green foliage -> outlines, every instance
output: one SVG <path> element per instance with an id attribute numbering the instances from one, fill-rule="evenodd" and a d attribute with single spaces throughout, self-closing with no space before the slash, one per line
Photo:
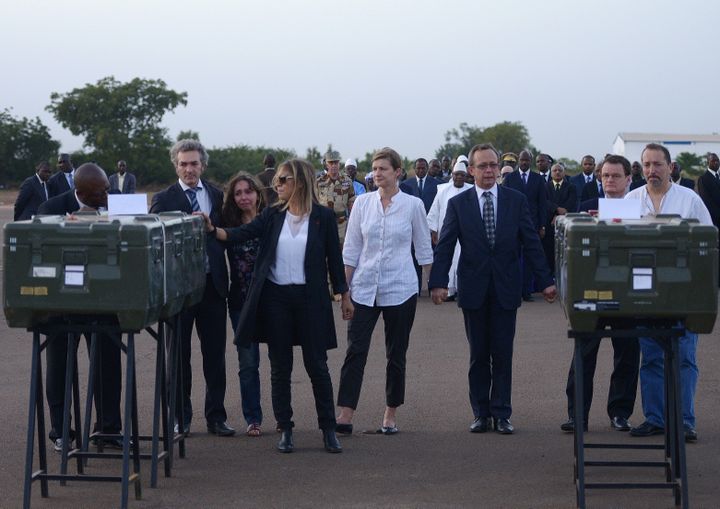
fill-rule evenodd
<path id="1" fill-rule="evenodd" d="M 187 94 L 168 89 L 164 81 L 135 78 L 125 84 L 110 76 L 100 79 L 96 84 L 88 84 L 64 94 L 51 93 L 51 104 L 46 108 L 64 128 L 69 129 L 72 134 L 84 137 L 84 146 L 92 151 L 95 160 L 106 169 L 114 169 L 117 160 L 124 159 L 136 174 L 141 184 L 167 180 L 168 150 L 171 143 L 166 129 L 159 125 L 165 114 L 187 103 Z"/>
<path id="2" fill-rule="evenodd" d="M 177 136 L 176 141 L 179 141 L 185 139 L 193 139 L 199 141 L 200 141 L 200 137 L 198 132 L 191 130 L 183 130 L 185 131 L 180 131 Z"/>
<path id="3" fill-rule="evenodd" d="M 703 158 L 696 154 L 688 152 L 681 152 L 676 156 L 675 160 L 683 171 L 689 175 L 698 176 L 705 170 L 705 163 Z"/>
<path id="4" fill-rule="evenodd" d="M 445 135 L 445 143 L 435 152 L 437 159 L 447 155 L 454 158 L 461 154 L 467 155 L 472 146 L 481 143 L 492 143 L 495 148 L 502 153 L 507 152 L 519 153 L 522 149 L 530 149 L 535 155 L 538 151 L 530 143 L 529 133 L 523 124 L 519 122 L 505 121 L 486 128 L 476 126 L 472 126 L 465 122 L 461 123 L 459 127 L 447 131 Z"/>
<path id="5" fill-rule="evenodd" d="M 574 175 L 580 172 L 580 166 L 579 162 L 569 158 L 562 157 L 557 159 L 556 158 L 556 162 L 564 163 L 566 171 L 566 175 Z"/>
<path id="6" fill-rule="evenodd" d="M 0 184 L 18 183 L 34 173 L 36 164 L 42 161 L 48 161 L 56 155 L 60 145 L 57 141 L 53 140 L 48 129 L 39 119 L 17 118 L 12 115 L 10 109 L 0 110 Z"/>
<path id="7" fill-rule="evenodd" d="M 278 164 L 287 159 L 295 156 L 294 152 L 288 149 L 270 148 L 261 146 L 257 147 L 252 147 L 245 145 L 240 145 L 229 147 L 208 149 L 209 157 L 208 167 L 205 176 L 216 183 L 221 185 L 228 181 L 240 171 L 256 174 L 263 170 L 262 162 L 265 155 L 270 153 L 274 155 Z"/>
<path id="8" fill-rule="evenodd" d="M 318 146 L 313 146 L 306 149 L 305 160 L 311 163 L 316 170 L 323 169 L 322 162 L 323 154 L 321 154 L 317 147 Z"/>

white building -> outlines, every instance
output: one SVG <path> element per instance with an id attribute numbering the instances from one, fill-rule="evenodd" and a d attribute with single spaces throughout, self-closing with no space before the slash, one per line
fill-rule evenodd
<path id="1" fill-rule="evenodd" d="M 704 157 L 707 152 L 720 153 L 720 135 L 716 134 L 705 135 L 691 134 L 640 133 L 623 132 L 618 134 L 613 144 L 613 153 L 624 156 L 631 162 L 640 160 L 641 152 L 648 143 L 656 143 L 665 146 L 669 151 L 673 160 L 679 153 L 688 152 Z"/>

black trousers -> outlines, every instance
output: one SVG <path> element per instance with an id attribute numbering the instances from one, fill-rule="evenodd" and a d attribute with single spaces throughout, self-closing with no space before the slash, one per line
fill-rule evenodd
<path id="1" fill-rule="evenodd" d="M 394 306 L 364 306 L 353 301 L 355 309 L 354 315 L 348 326 L 348 346 L 344 363 L 341 370 L 341 377 L 337 405 L 357 409 L 372 334 L 381 312 L 384 322 L 386 354 L 386 406 L 397 407 L 404 403 L 405 387 L 406 357 L 410 335 L 416 311 L 417 295 L 413 296 L 401 304 Z"/>
<path id="2" fill-rule="evenodd" d="M 612 338 L 614 367 L 611 377 L 607 407 L 608 417 L 618 417 L 629 418 L 633 412 L 637 391 L 640 355 L 639 341 L 635 338 Z M 584 421 L 588 423 L 588 418 L 593 396 L 593 381 L 601 339 L 585 342 L 583 350 L 583 383 Z M 575 392 L 574 377 L 574 358 L 569 371 L 566 392 L 568 400 L 568 414 L 570 418 L 574 418 L 574 396 Z"/>
<path id="3" fill-rule="evenodd" d="M 322 338 L 312 337 L 308 334 L 307 320 L 311 314 L 311 306 L 316 305 L 317 296 L 308 295 L 306 285 L 278 285 L 266 280 L 260 300 L 260 307 L 268 338 L 268 352 L 271 365 L 271 396 L 275 418 L 280 429 L 291 429 L 294 425 L 292 420 L 293 412 L 291 401 L 291 377 L 293 366 L 293 344 L 301 345 L 304 368 L 311 380 L 319 428 L 325 430 L 334 430 L 336 426 L 332 383 L 327 365 L 326 341 Z M 322 298 L 328 298 L 323 293 Z"/>
<path id="4" fill-rule="evenodd" d="M 183 396 L 182 400 L 185 424 L 189 424 L 192 417 L 191 391 L 192 387 L 191 348 L 192 329 L 195 324 L 200 343 L 203 360 L 203 372 L 206 384 L 204 412 L 207 422 L 225 422 L 227 418 L 224 402 L 226 390 L 226 374 L 225 361 L 227 316 L 226 299 L 217 292 L 210 274 L 208 274 L 203 298 L 199 303 L 183 311 L 180 316 L 182 353 L 181 364 L 183 380 Z"/>
<path id="5" fill-rule="evenodd" d="M 120 408 L 122 373 L 121 375 L 121 353 L 119 348 L 109 335 L 99 334 L 97 344 L 101 358 L 98 371 L 95 375 L 95 385 L 96 389 L 94 399 L 96 415 L 102 416 L 102 423 L 95 422 L 94 430 L 106 433 L 118 433 L 122 427 Z M 49 336 L 46 351 L 46 394 L 50 415 L 51 428 L 48 436 L 53 440 L 62 437 L 65 377 L 68 341 L 66 334 Z M 85 334 L 88 353 L 90 350 L 90 334 Z M 97 390 L 101 385 L 103 390 Z"/>
<path id="6" fill-rule="evenodd" d="M 512 412 L 511 404 L 513 347 L 517 309 L 503 309 L 498 303 L 494 291 L 489 291 L 484 306 L 479 309 L 462 309 L 470 351 L 470 364 L 468 374 L 470 403 L 475 417 L 509 418 Z"/>

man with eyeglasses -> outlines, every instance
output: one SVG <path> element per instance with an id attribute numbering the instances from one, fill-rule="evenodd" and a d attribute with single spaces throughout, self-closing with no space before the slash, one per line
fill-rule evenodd
<path id="1" fill-rule="evenodd" d="M 521 247 L 526 255 L 525 260 L 542 288 L 545 299 L 550 303 L 556 298 L 556 290 L 546 264 L 536 227 L 531 218 L 527 200 L 523 194 L 505 186 L 497 186 L 499 172 L 498 153 L 491 144 L 479 144 L 470 149 L 469 167 L 475 178 L 475 185 L 449 200 L 438 243 L 435 250 L 429 283 L 433 303 L 440 304 L 447 299 L 449 274 L 455 248 L 458 240 L 462 246 L 457 273 L 457 302 L 463 313 L 466 333 L 470 348 L 469 388 L 470 402 L 474 418 L 469 430 L 474 433 L 484 433 L 492 429 L 501 434 L 512 434 L 515 430 L 510 421 L 511 412 L 512 356 L 517 309 L 520 305 L 523 287 L 522 274 L 518 255 Z"/>
<path id="2" fill-rule="evenodd" d="M 697 185 L 698 193 L 709 212 L 713 223 L 716 227 L 720 228 L 720 159 L 716 153 L 707 153 L 707 168 L 705 173 L 698 178 Z"/>
<path id="3" fill-rule="evenodd" d="M 191 346 L 192 330 L 194 324 L 200 341 L 203 360 L 203 371 L 206 384 L 204 412 L 209 433 L 220 436 L 232 436 L 236 431 L 226 424 L 227 415 L 224 403 L 226 388 L 225 352 L 226 348 L 226 299 L 228 295 L 228 275 L 224 247 L 214 236 L 208 235 L 206 239 L 207 258 L 205 262 L 206 284 L 202 300 L 181 313 L 181 346 L 182 354 L 181 365 L 183 380 L 183 422 L 176 422 L 176 433 L 189 434 L 192 415 L 191 392 L 192 382 L 191 361 Z M 200 211 L 209 215 L 213 225 L 222 226 L 223 191 L 201 178 L 207 167 L 209 157 L 203 145 L 198 140 L 184 139 L 177 142 L 170 150 L 170 156 L 178 178 L 177 182 L 153 196 L 150 213 L 157 213 L 169 211 L 182 211 L 188 214 Z"/>
<path id="4" fill-rule="evenodd" d="M 639 346 L 637 338 L 612 338 L 613 354 L 613 368 L 608 396 L 607 409 L 611 427 L 618 431 L 628 431 L 632 428 L 628 420 L 633 412 L 637 390 L 639 362 Z M 601 165 L 600 175 L 606 199 L 621 199 L 625 196 L 631 180 L 631 166 L 627 159 L 618 155 L 608 155 Z M 584 415 L 583 428 L 587 431 L 589 414 L 593 395 L 593 381 L 601 339 L 585 342 L 582 360 L 583 366 L 583 389 Z M 574 411 L 574 363 L 571 361 L 566 388 L 568 407 L 568 420 L 560 426 L 562 431 L 570 433 L 575 430 Z M 579 212 L 597 213 L 599 198 L 595 197 L 580 203 Z"/>

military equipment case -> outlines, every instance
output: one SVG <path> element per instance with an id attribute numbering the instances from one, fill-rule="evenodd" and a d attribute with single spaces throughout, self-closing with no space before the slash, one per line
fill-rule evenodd
<path id="1" fill-rule="evenodd" d="M 614 319 L 635 319 L 683 321 L 687 329 L 700 333 L 711 333 L 715 322 L 718 304 L 718 231 L 714 226 L 702 225 L 696 220 L 682 219 L 677 216 L 660 216 L 638 220 L 599 220 L 586 214 L 569 214 L 557 218 L 555 226 L 556 279 L 562 306 L 573 330 L 585 332 L 613 324 Z"/>
<path id="2" fill-rule="evenodd" d="M 4 226 L 4 258 L 5 262 L 3 306 L 9 327 L 32 328 L 58 316 L 71 315 L 94 315 L 116 319 L 123 331 L 136 331 L 172 315 L 202 299 L 205 282 L 205 244 L 202 218 L 178 213 L 156 215 L 120 216 L 37 216 L 32 220 L 9 223 Z"/>

